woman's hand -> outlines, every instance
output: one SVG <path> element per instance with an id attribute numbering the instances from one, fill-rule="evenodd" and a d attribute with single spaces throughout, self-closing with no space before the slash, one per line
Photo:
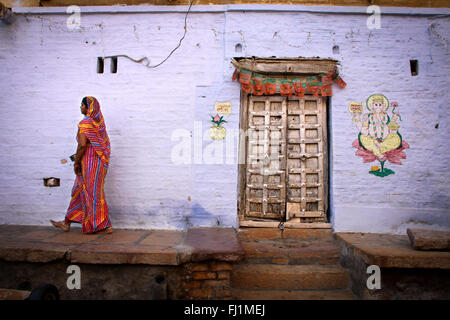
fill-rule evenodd
<path id="1" fill-rule="evenodd" d="M 81 175 L 81 164 L 79 163 L 75 163 L 74 166 L 74 173 L 77 175 Z"/>

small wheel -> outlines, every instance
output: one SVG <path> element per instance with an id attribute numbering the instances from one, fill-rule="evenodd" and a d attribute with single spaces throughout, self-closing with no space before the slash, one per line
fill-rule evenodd
<path id="1" fill-rule="evenodd" d="M 31 293 L 27 300 L 59 300 L 59 293 L 57 289 L 54 285 L 48 284 L 41 284 L 35 288 Z"/>

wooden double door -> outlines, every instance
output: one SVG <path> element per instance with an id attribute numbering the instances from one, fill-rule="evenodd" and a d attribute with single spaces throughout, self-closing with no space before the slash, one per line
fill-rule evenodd
<path id="1" fill-rule="evenodd" d="M 244 211 L 240 217 L 241 221 L 268 221 L 298 224 L 327 222 L 328 167 L 327 144 L 326 105 L 326 98 L 307 95 L 303 98 L 276 96 L 258 96 L 248 95 L 246 103 L 246 148 L 245 181 L 245 204 Z"/>

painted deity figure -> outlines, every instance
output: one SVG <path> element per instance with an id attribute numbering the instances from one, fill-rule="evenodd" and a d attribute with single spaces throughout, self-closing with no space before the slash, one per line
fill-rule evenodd
<path id="1" fill-rule="evenodd" d="M 389 107 L 389 103 L 383 95 L 378 94 L 370 96 L 367 102 L 367 108 L 370 112 L 365 114 L 362 120 L 357 122 L 357 126 L 360 132 L 359 137 L 360 143 L 364 148 L 373 152 L 375 156 L 379 157 L 386 152 L 395 149 L 399 147 L 402 139 L 398 131 L 399 125 L 390 118 L 387 112 Z"/>
<path id="2" fill-rule="evenodd" d="M 388 100 L 383 94 L 374 94 L 369 97 L 366 102 L 368 113 L 362 114 L 362 104 L 358 109 L 351 105 L 352 118 L 359 132 L 358 139 L 354 141 L 353 146 L 358 149 L 356 155 L 363 157 L 365 162 L 371 162 L 377 160 L 380 162 L 381 168 L 377 166 L 372 167 L 370 173 L 383 177 L 395 172 L 383 167 L 387 159 L 390 163 L 401 164 L 400 159 L 405 159 L 406 155 L 403 150 L 410 146 L 402 140 L 402 137 L 398 131 L 400 127 L 397 120 L 401 120 L 400 113 L 394 109 L 399 106 L 397 102 L 392 102 L 392 117 L 387 114 L 390 106 Z"/>

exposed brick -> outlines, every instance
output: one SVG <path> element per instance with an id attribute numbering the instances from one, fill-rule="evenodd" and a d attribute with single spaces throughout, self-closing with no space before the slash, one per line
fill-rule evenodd
<path id="1" fill-rule="evenodd" d="M 232 265 L 231 263 L 221 262 L 217 262 L 215 261 L 211 263 L 211 270 L 214 271 L 231 271 L 232 269 Z"/>
<path id="2" fill-rule="evenodd" d="M 215 290 L 216 294 L 216 298 L 218 299 L 222 298 L 228 298 L 232 296 L 232 290 L 230 289 L 217 289 Z"/>
<path id="3" fill-rule="evenodd" d="M 192 299 L 210 299 L 214 297 L 214 290 L 212 289 L 193 289 L 188 292 L 188 297 Z"/>
<path id="4" fill-rule="evenodd" d="M 191 270 L 195 272 L 196 271 L 208 271 L 209 269 L 209 265 L 207 264 L 196 264 L 192 266 Z"/>
<path id="5" fill-rule="evenodd" d="M 229 271 L 221 271 L 217 272 L 217 279 L 230 279 L 231 272 Z"/>
<path id="6" fill-rule="evenodd" d="M 193 274 L 193 278 L 196 280 L 203 280 L 212 279 L 216 279 L 217 275 L 215 272 L 196 272 Z"/>
<path id="7" fill-rule="evenodd" d="M 202 281 L 188 281 L 183 283 L 183 288 L 188 289 L 201 288 L 202 284 Z"/>
<path id="8" fill-rule="evenodd" d="M 205 288 L 216 287 L 229 287 L 230 285 L 230 281 L 228 280 L 205 280 L 203 284 L 204 289 Z"/>

